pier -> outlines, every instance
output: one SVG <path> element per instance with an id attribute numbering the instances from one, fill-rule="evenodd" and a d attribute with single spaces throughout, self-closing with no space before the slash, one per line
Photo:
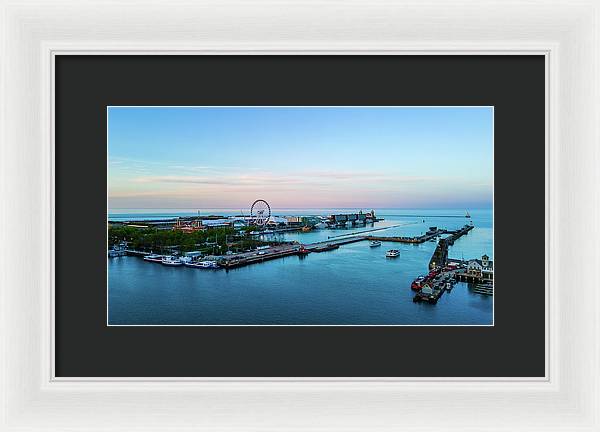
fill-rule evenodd
<path id="1" fill-rule="evenodd" d="M 454 279 L 454 274 L 453 270 L 448 272 L 442 272 L 432 277 L 415 294 L 412 301 L 416 303 L 421 302 L 426 302 L 432 304 L 436 304 L 438 301 L 446 291 L 451 291 L 453 286 L 456 281 Z"/>
<path id="2" fill-rule="evenodd" d="M 448 261 L 448 247 L 454 245 L 454 242 L 464 235 L 468 234 L 469 231 L 473 229 L 473 225 L 465 225 L 464 227 L 458 230 L 454 231 L 445 231 L 445 233 L 450 233 L 451 235 L 444 239 L 440 239 L 430 261 L 429 266 L 430 270 L 434 269 L 438 267 L 443 267 L 447 265 Z"/>
<path id="3" fill-rule="evenodd" d="M 259 251 L 254 251 L 223 257 L 220 266 L 226 269 L 235 268 L 266 261 L 296 255 L 305 255 L 312 252 L 324 252 L 337 249 L 340 245 L 348 244 L 365 240 L 361 235 L 357 237 L 326 241 L 303 245 L 299 244 L 290 244 L 274 246 L 268 249 L 264 249 Z"/>
<path id="4" fill-rule="evenodd" d="M 242 257 L 236 256 L 232 258 L 228 259 L 227 258 L 218 265 L 226 269 L 241 267 L 252 264 L 289 256 L 298 255 L 300 254 L 300 247 L 295 247 L 293 248 L 288 248 L 280 250 L 268 252 L 261 254 L 254 252 L 250 255 Z"/>
<path id="5" fill-rule="evenodd" d="M 410 223 L 398 224 L 386 227 L 376 228 L 369 229 L 367 230 L 356 231 L 351 233 L 341 234 L 332 236 L 328 236 L 328 239 L 338 238 L 341 237 L 354 236 L 366 233 L 371 232 L 386 230 L 403 226 L 412 225 L 418 223 L 416 222 L 408 222 Z"/>
<path id="6" fill-rule="evenodd" d="M 464 260 L 448 259 L 448 249 L 461 237 L 467 234 L 473 229 L 473 225 L 465 225 L 460 229 L 452 231 L 445 230 L 445 234 L 451 234 L 447 237 L 439 240 L 430 260 L 429 265 L 429 275 L 415 279 L 410 288 L 417 291 L 412 302 L 424 302 L 436 304 L 445 291 L 452 289 L 454 283 L 460 281 L 474 283 L 473 293 L 493 296 L 493 265 L 486 255 L 482 256 L 482 261 L 476 260 L 469 260 L 469 264 L 466 270 Z M 470 267 L 473 262 L 473 268 Z"/>
<path id="7" fill-rule="evenodd" d="M 411 244 L 420 244 L 435 238 L 440 235 L 453 232 L 443 229 L 439 229 L 436 227 L 432 227 L 428 232 L 423 235 L 414 237 L 388 237 L 368 236 L 366 240 L 377 241 L 384 241 L 404 243 Z"/>

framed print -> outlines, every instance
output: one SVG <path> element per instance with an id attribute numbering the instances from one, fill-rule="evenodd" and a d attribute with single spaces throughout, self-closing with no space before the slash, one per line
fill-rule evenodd
<path id="1" fill-rule="evenodd" d="M 49 2 L 2 4 L 1 154 L 2 232 L 0 430 L 333 430 L 598 430 L 598 297 L 595 292 L 598 137 L 598 9 L 596 3 L 459 4 L 325 3 L 317 8 L 306 2 L 240 4 L 235 2 L 86 4 Z"/>
<path id="2" fill-rule="evenodd" d="M 57 258 L 79 246 L 83 232 L 102 259 L 81 255 L 56 261 L 56 375 L 61 379 L 84 376 L 287 377 L 369 377 L 480 376 L 544 378 L 545 374 L 545 287 L 535 275 L 544 271 L 543 253 L 512 246 L 523 213 L 543 220 L 543 162 L 538 156 L 544 145 L 545 56 L 404 56 L 82 56 L 56 55 L 56 166 L 64 180 L 57 183 L 56 230 L 65 233 L 56 239 Z M 528 261 L 527 270 L 511 267 L 510 273 L 521 281 L 495 296 L 495 282 L 507 276 L 494 256 L 509 253 L 513 262 Z M 527 237 L 535 245 L 543 245 L 543 225 L 528 226 Z M 417 369 L 398 340 L 410 341 L 411 350 L 421 353 Z M 439 356 L 452 346 L 459 352 L 440 364 Z M 97 218 L 71 218 L 82 207 Z M 170 346 L 165 358 L 151 353 L 157 346 Z M 481 77 L 496 77 L 491 88 L 476 82 Z M 517 348 L 523 355 L 507 358 L 500 353 Z M 441 69 L 435 85 L 424 74 Z M 162 91 L 154 83 L 160 79 L 174 83 Z M 110 361 L 110 352 L 121 352 L 119 363 Z M 77 281 L 85 275 L 89 280 L 84 291 Z M 95 84 L 94 96 L 85 90 L 91 79 Z M 233 83 L 226 75 L 243 68 Z M 79 152 L 81 142 L 87 142 L 85 155 Z M 178 358 L 176 369 L 168 358 Z"/>

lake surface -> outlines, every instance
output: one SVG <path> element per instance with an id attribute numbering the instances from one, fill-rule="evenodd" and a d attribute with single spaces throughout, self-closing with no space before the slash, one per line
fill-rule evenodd
<path id="1" fill-rule="evenodd" d="M 445 293 L 436 305 L 411 302 L 414 294 L 409 285 L 415 277 L 425 273 L 436 243 L 428 242 L 417 245 L 384 242 L 381 247 L 371 248 L 366 240 L 342 246 L 338 249 L 323 253 L 312 253 L 305 257 L 292 256 L 229 270 L 204 270 L 181 267 L 172 268 L 144 261 L 137 257 L 108 258 L 109 325 L 409 325 L 493 325 L 493 297 L 473 293 L 469 284 L 457 283 L 452 291 Z M 464 216 L 464 210 L 376 210 L 376 215 L 386 219 L 367 227 L 317 230 L 307 233 L 294 232 L 272 238 L 310 243 L 374 228 L 390 228 L 373 233 L 379 236 L 415 236 L 425 232 L 431 226 L 449 229 L 461 228 L 468 220 Z M 475 228 L 448 250 L 451 258 L 479 258 L 485 253 L 493 260 L 493 219 L 491 210 L 472 210 L 471 215 Z M 198 214 L 195 210 L 165 210 L 158 211 L 138 210 L 110 212 L 109 220 L 152 219 Z M 336 209 L 289 210 L 272 210 L 275 215 L 307 214 L 312 215 L 351 211 Z M 393 259 L 384 257 L 387 249 L 400 249 L 400 257 Z M 200 214 L 239 214 L 239 212 L 211 209 Z"/>

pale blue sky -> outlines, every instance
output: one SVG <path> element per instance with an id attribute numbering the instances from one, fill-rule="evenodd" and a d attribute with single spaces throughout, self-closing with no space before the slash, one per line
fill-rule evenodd
<path id="1" fill-rule="evenodd" d="M 109 208 L 245 208 L 256 198 L 266 199 L 276 208 L 331 208 L 335 207 L 378 208 L 488 208 L 492 206 L 493 176 L 493 111 L 492 107 L 456 108 L 362 107 L 218 108 L 193 107 L 173 108 L 109 107 L 108 112 L 109 189 Z"/>

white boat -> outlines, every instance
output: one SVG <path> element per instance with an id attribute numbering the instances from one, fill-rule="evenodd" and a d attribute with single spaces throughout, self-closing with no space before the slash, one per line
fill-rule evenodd
<path id="1" fill-rule="evenodd" d="M 108 251 L 108 257 L 116 257 L 125 256 L 126 254 L 126 246 L 127 246 L 125 242 L 121 242 L 120 244 L 116 245 L 115 245 L 110 249 Z"/>
<path id="2" fill-rule="evenodd" d="M 183 265 L 183 263 L 180 259 L 173 256 L 166 256 L 162 258 L 161 262 L 163 265 L 172 266 L 179 266 Z"/>
<path id="3" fill-rule="evenodd" d="M 377 247 L 382 245 L 381 241 L 371 241 L 370 243 L 370 247 Z"/>
<path id="4" fill-rule="evenodd" d="M 193 262 L 197 260 L 199 260 L 202 255 L 200 251 L 188 251 L 190 252 L 186 252 L 179 258 L 184 264 Z"/>
<path id="5" fill-rule="evenodd" d="M 115 247 L 115 248 L 108 250 L 108 257 L 116 257 L 125 256 L 127 251 L 119 249 Z"/>
<path id="6" fill-rule="evenodd" d="M 206 269 L 213 268 L 218 268 L 218 266 L 217 262 L 213 261 L 198 261 L 200 262 L 195 262 L 185 263 L 186 266 L 194 268 Z"/>
<path id="7" fill-rule="evenodd" d="M 143 260 L 150 262 L 158 262 L 158 263 L 162 262 L 163 255 L 154 254 L 150 254 L 143 257 Z"/>
<path id="8" fill-rule="evenodd" d="M 393 250 L 388 250 L 386 253 L 386 257 L 392 257 L 390 258 L 397 257 L 400 255 L 400 251 L 399 250 L 391 249 Z"/>
<path id="9" fill-rule="evenodd" d="M 209 268 L 207 264 L 206 266 L 206 262 L 202 261 L 203 262 L 185 262 L 184 265 L 188 267 L 195 268 Z"/>

